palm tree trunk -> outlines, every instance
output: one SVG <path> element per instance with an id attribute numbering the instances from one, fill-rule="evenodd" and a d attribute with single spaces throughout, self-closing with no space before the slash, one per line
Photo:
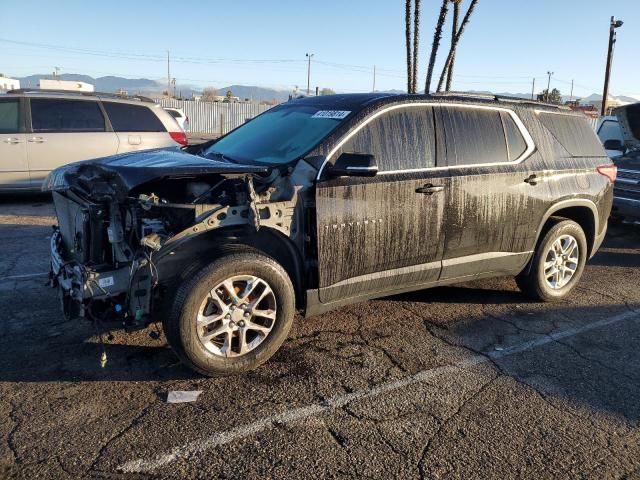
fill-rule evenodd
<path id="1" fill-rule="evenodd" d="M 478 0 L 472 0 L 468 10 L 465 15 L 458 31 L 453 40 L 450 51 L 441 74 L 438 85 L 437 90 L 439 92 L 441 91 L 444 82 L 444 78 L 451 64 L 460 39 L 464 30 L 464 29 L 468 22 L 470 17 L 474 10 Z"/>
<path id="2" fill-rule="evenodd" d="M 442 35 L 442 30 L 446 17 L 448 9 L 448 4 L 450 0 L 443 0 L 439 16 L 434 33 L 434 37 L 428 68 L 425 87 L 425 93 L 428 94 L 430 90 L 430 86 L 433 74 L 434 67 L 437 53 Z"/>
<path id="3" fill-rule="evenodd" d="M 453 47 L 453 42 L 456 35 L 458 31 L 459 17 L 459 12 L 460 0 L 452 0 L 454 9 L 453 10 L 452 36 L 451 41 Z M 451 91 L 451 87 L 452 83 L 454 66 L 455 62 L 455 50 L 450 64 L 448 70 L 447 74 L 446 91 Z"/>
<path id="4" fill-rule="evenodd" d="M 412 93 L 413 64 L 412 63 L 411 38 L 411 0 L 406 0 L 405 18 L 406 22 L 406 44 L 407 66 L 407 93 Z"/>
<path id="5" fill-rule="evenodd" d="M 420 0 L 415 0 L 414 17 L 413 44 L 412 78 L 412 89 L 411 93 L 416 93 L 417 91 L 418 59 L 419 43 L 420 17 Z"/>

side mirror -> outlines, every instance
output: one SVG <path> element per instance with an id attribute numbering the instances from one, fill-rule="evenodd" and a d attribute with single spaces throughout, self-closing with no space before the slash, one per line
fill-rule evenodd
<path id="1" fill-rule="evenodd" d="M 333 166 L 327 170 L 332 177 L 347 176 L 351 176 L 370 177 L 375 176 L 378 172 L 378 167 L 374 155 L 370 154 L 356 153 L 342 153 L 338 158 Z"/>
<path id="2" fill-rule="evenodd" d="M 604 142 L 604 148 L 607 150 L 611 150 L 620 151 L 624 153 L 626 150 L 625 146 L 623 144 L 620 140 L 616 139 L 609 139 Z"/>

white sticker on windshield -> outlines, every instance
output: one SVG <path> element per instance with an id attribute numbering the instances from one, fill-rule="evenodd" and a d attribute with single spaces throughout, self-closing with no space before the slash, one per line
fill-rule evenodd
<path id="1" fill-rule="evenodd" d="M 98 285 L 103 288 L 111 286 L 115 285 L 114 284 L 114 280 L 113 276 L 108 276 L 110 277 L 106 277 L 100 278 L 98 280 Z"/>
<path id="2" fill-rule="evenodd" d="M 351 113 L 351 111 L 326 110 L 325 110 L 323 111 L 319 111 L 314 114 L 311 118 L 335 119 L 343 119 Z"/>

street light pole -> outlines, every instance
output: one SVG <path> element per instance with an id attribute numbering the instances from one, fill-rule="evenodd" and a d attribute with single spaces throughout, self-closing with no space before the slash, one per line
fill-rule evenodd
<path id="1" fill-rule="evenodd" d="M 601 111 L 601 116 L 606 116 L 610 76 L 613 57 L 613 52 L 616 39 L 616 29 L 622 26 L 623 22 L 620 20 L 616 21 L 614 16 L 611 16 L 610 27 L 608 49 L 605 77 Z"/>
<path id="2" fill-rule="evenodd" d="M 315 55 L 312 53 L 313 54 L 306 53 L 306 57 L 308 58 L 308 70 L 307 89 L 307 95 L 310 95 L 310 72 L 311 58 Z"/>
<path id="3" fill-rule="evenodd" d="M 548 85 L 547 87 L 545 101 L 548 102 L 549 102 L 550 92 L 550 84 L 551 76 L 555 73 L 553 72 L 549 71 L 547 72 L 548 76 Z"/>

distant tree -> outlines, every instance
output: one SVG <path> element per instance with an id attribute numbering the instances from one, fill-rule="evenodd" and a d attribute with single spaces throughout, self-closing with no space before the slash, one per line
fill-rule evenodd
<path id="1" fill-rule="evenodd" d="M 406 0 L 405 5 L 405 29 L 406 51 L 407 73 L 407 93 L 412 93 L 413 66 L 411 35 L 411 0 Z"/>
<path id="2" fill-rule="evenodd" d="M 443 0 L 441 6 L 439 15 L 434 32 L 434 36 L 432 46 L 428 67 L 425 88 L 425 92 L 427 95 L 430 91 L 430 87 L 434 68 L 437 54 L 442 36 L 443 26 L 447 16 L 449 0 Z"/>
<path id="3" fill-rule="evenodd" d="M 547 89 L 544 90 L 536 96 L 539 101 L 543 101 L 547 103 L 558 104 L 558 105 L 562 104 L 562 99 L 561 92 L 555 88 L 549 93 Z"/>
<path id="4" fill-rule="evenodd" d="M 335 93 L 336 92 L 329 88 L 324 88 L 320 91 L 320 95 L 324 96 L 327 95 L 334 95 Z"/>
<path id="5" fill-rule="evenodd" d="M 201 99 L 203 101 L 214 101 L 216 96 L 218 96 L 218 90 L 212 87 L 207 87 L 202 90 L 203 91 Z"/>
<path id="6" fill-rule="evenodd" d="M 444 84 L 445 77 L 453 61 L 461 37 L 478 2 L 478 0 L 471 0 L 471 2 L 457 32 L 452 41 L 449 53 L 444 65 L 438 84 L 437 91 L 440 92 Z"/>
<path id="7" fill-rule="evenodd" d="M 453 4 L 453 14 L 452 31 L 451 44 L 453 47 L 454 40 L 458 30 L 459 26 L 459 18 L 460 4 L 462 0 L 450 0 Z M 447 77 L 445 90 L 450 91 L 452 86 L 453 72 L 455 60 L 455 49 L 447 73 Z"/>
<path id="8" fill-rule="evenodd" d="M 233 94 L 231 90 L 228 90 L 225 95 L 225 99 L 224 101 L 228 103 L 232 101 L 231 100 L 233 96 Z"/>

